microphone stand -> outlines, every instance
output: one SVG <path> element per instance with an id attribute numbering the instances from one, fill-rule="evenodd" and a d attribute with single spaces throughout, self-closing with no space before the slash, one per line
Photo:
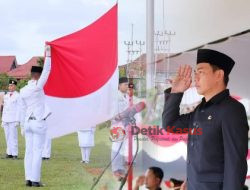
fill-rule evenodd
<path id="1" fill-rule="evenodd" d="M 129 185 L 132 185 L 133 176 L 132 174 L 131 176 L 132 168 L 133 170 L 133 165 L 138 153 L 139 147 L 138 134 L 135 135 L 136 139 L 136 149 L 135 156 L 133 156 L 132 148 L 129 147 L 129 153 L 132 154 L 128 156 L 130 157 L 128 161 L 129 165 L 129 166 L 124 178 L 122 180 L 120 185 L 119 190 L 122 190 L 128 178 L 129 177 L 131 178 L 128 180 L 131 180 L 130 184 L 128 184 L 128 189 L 131 188 L 132 190 L 132 186 L 130 188 Z M 136 126 L 136 119 L 133 117 L 131 117 L 127 126 L 128 126 L 129 130 L 127 131 L 129 131 L 129 135 L 133 138 L 132 136 L 132 127 L 135 126 Z M 130 139 L 132 144 L 132 140 L 134 139 Z"/>
<path id="2" fill-rule="evenodd" d="M 95 186 L 100 182 L 100 180 L 104 174 L 116 158 L 118 155 L 119 154 L 120 154 L 121 147 L 123 146 L 124 140 L 123 140 L 119 147 L 118 151 L 117 152 L 113 158 L 106 166 L 103 170 L 102 173 L 97 177 L 99 178 L 95 178 L 94 181 L 94 182 L 91 187 L 90 190 L 94 190 Z"/>
<path id="3" fill-rule="evenodd" d="M 93 190 L 95 187 L 100 181 L 102 177 L 107 170 L 111 165 L 116 158 L 120 153 L 122 146 L 124 142 L 124 138 L 122 142 L 123 143 L 121 143 L 117 152 L 113 158 L 106 166 L 103 170 L 102 173 L 97 177 L 99 178 L 94 178 L 93 182 L 94 180 L 94 182 L 91 187 L 90 190 Z"/>
<path id="4" fill-rule="evenodd" d="M 98 177 L 97 179 L 94 179 L 94 182 L 90 190 L 93 190 L 100 181 L 100 180 L 104 174 L 116 158 L 120 152 L 122 145 L 123 147 L 124 140 L 123 140 L 119 147 L 119 148 L 113 159 L 109 162 L 102 172 Z M 136 134 L 136 139 L 137 143 L 136 152 L 134 157 L 131 162 L 130 164 L 129 162 L 129 167 L 126 174 L 125 173 L 125 177 L 122 179 L 119 190 L 121 190 L 125 184 L 127 180 L 129 173 L 130 172 L 136 157 L 138 152 L 139 146 L 138 138 L 138 134 Z M 136 119 L 134 117 L 130 117 L 128 121 L 128 118 L 124 119 L 125 125 L 126 125 L 125 129 L 128 128 L 129 128 L 129 133 L 130 133 L 133 126 L 136 126 Z M 132 137 L 132 134 L 131 135 Z"/>

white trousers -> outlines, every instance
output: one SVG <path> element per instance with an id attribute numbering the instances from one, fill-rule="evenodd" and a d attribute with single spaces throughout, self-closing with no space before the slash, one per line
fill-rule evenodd
<path id="1" fill-rule="evenodd" d="M 81 149 L 82 161 L 90 162 L 89 161 L 91 149 L 91 147 L 81 147 Z"/>
<path id="2" fill-rule="evenodd" d="M 6 150 L 6 154 L 14 156 L 18 156 L 18 131 L 17 127 L 18 123 L 16 122 L 3 122 L 2 125 L 3 129 L 4 128 L 6 143 L 7 147 Z"/>
<path id="3" fill-rule="evenodd" d="M 51 156 L 51 144 L 52 140 L 51 139 L 46 136 L 48 135 L 46 135 L 44 147 L 42 153 L 42 157 L 45 158 L 50 158 Z"/>
<path id="4" fill-rule="evenodd" d="M 40 121 L 34 120 L 30 120 L 25 123 L 24 127 L 25 133 L 25 156 L 24 160 L 25 172 L 25 179 L 34 182 L 40 182 L 41 171 L 42 157 L 42 153 L 44 146 L 45 139 L 46 133 L 47 128 L 46 123 L 44 120 Z"/>

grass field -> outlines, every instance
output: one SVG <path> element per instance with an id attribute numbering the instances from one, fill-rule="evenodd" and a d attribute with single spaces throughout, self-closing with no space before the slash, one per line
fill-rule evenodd
<path id="1" fill-rule="evenodd" d="M 87 165 L 80 163 L 81 157 L 76 133 L 56 139 L 52 140 L 52 158 L 48 161 L 43 161 L 42 168 L 42 176 L 41 181 L 47 186 L 41 189 L 48 190 L 89 190 L 94 180 L 101 172 L 110 160 L 110 155 L 111 143 L 108 138 L 109 132 L 107 128 L 96 130 L 95 141 L 96 146 L 92 149 L 90 163 Z M 6 147 L 3 128 L 1 126 L 0 131 L 0 190 L 12 190 L 33 189 L 35 188 L 25 187 L 24 170 L 24 164 L 23 160 L 24 156 L 24 139 L 20 134 L 20 129 L 19 132 L 19 159 L 17 160 L 4 159 Z M 113 177 L 110 168 L 105 174 L 96 188 L 96 189 L 111 190 L 116 189 L 117 183 Z"/>

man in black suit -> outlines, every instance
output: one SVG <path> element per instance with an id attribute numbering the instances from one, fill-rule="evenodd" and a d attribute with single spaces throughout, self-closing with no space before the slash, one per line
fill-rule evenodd
<path id="1" fill-rule="evenodd" d="M 229 75 L 235 63 L 230 57 L 217 51 L 206 49 L 199 49 L 197 56 L 197 65 L 195 71 L 195 84 L 198 93 L 204 96 L 201 102 L 194 111 L 188 114 L 179 115 L 179 107 L 183 94 L 190 86 L 192 82 L 192 70 L 190 66 L 186 65 L 180 67 L 177 76 L 172 82 L 172 88 L 165 90 L 165 99 L 164 110 L 162 116 L 163 127 L 170 132 L 178 133 L 183 132 L 188 132 L 188 146 L 187 169 L 187 190 L 240 190 L 243 188 L 247 171 L 247 165 L 246 158 L 248 150 L 248 130 L 249 128 L 245 109 L 243 105 L 231 97 L 227 85 L 229 79 Z"/>

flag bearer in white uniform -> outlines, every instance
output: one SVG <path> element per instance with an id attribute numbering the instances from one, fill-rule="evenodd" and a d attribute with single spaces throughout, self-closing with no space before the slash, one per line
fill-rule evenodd
<path id="1" fill-rule="evenodd" d="M 81 150 L 82 160 L 81 162 L 84 163 L 89 163 L 90 159 L 89 161 L 91 150 L 91 148 L 94 147 L 95 143 L 94 142 L 95 131 L 96 127 L 92 127 L 84 129 L 78 131 L 78 136 L 79 146 Z"/>
<path id="2" fill-rule="evenodd" d="M 20 94 L 20 100 L 22 108 L 21 115 L 21 127 L 24 127 L 25 145 L 25 155 L 24 162 L 25 172 L 26 186 L 40 187 L 44 185 L 40 181 L 41 170 L 42 158 L 42 152 L 44 145 L 47 127 L 46 120 L 51 113 L 48 107 L 45 103 L 45 96 L 43 88 L 48 78 L 50 72 L 51 66 L 50 50 L 50 46 L 47 45 L 45 49 L 45 61 L 43 69 L 41 67 L 33 66 L 31 69 L 31 79 L 26 86 L 21 89 Z"/>
<path id="3" fill-rule="evenodd" d="M 115 127 L 120 127 L 126 131 L 126 136 L 125 134 L 124 140 L 120 141 L 112 142 L 112 150 L 111 154 L 112 166 L 112 171 L 114 176 L 119 180 L 121 180 L 125 175 L 127 169 L 127 165 L 126 163 L 128 159 L 128 141 L 127 134 L 128 132 L 126 128 L 121 121 L 112 120 L 111 123 L 111 129 Z M 119 79 L 118 96 L 118 113 L 120 113 L 126 110 L 129 106 L 128 84 L 128 78 L 126 77 L 122 77 Z M 135 155 L 136 149 L 136 142 L 133 137 L 133 155 Z M 136 121 L 139 122 L 141 121 L 141 116 L 142 115 L 139 114 L 135 115 Z M 139 102 L 134 101 L 134 104 Z"/>
<path id="4" fill-rule="evenodd" d="M 116 142 L 112 142 L 112 150 L 111 155 L 112 165 L 112 171 L 115 177 L 116 177 L 119 179 L 125 176 L 126 170 L 125 162 L 125 158 L 123 153 L 125 145 L 125 141 L 120 141 Z M 128 78 L 124 77 L 123 77 L 119 79 L 118 96 L 118 113 L 120 113 L 125 110 L 129 107 L 129 98 L 127 93 L 128 89 Z M 120 127 L 124 129 L 124 127 L 122 124 L 122 122 L 117 122 L 114 120 L 112 120 L 111 123 L 111 127 Z"/>
<path id="5" fill-rule="evenodd" d="M 17 81 L 13 80 L 9 80 L 9 88 L 8 86 L 9 91 L 8 93 L 4 95 L 3 102 L 4 108 L 3 106 L 2 121 L 2 127 L 4 128 L 6 143 L 7 147 L 6 152 L 6 158 L 10 158 L 17 159 L 18 157 L 18 130 L 17 128 L 19 124 L 19 94 L 16 90 Z"/>

